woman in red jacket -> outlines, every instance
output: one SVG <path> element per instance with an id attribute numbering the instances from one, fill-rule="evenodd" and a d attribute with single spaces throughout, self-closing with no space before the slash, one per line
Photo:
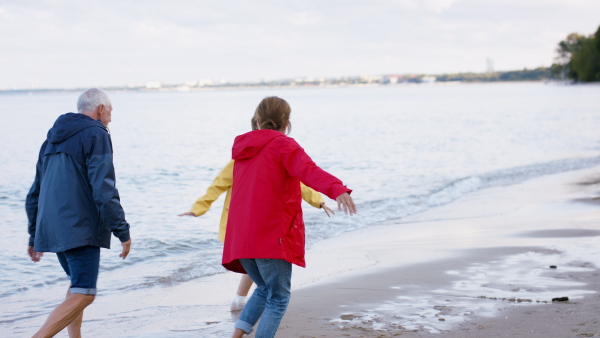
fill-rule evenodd
<path id="1" fill-rule="evenodd" d="M 338 201 L 338 208 L 351 216 L 357 212 L 349 190 L 340 180 L 318 167 L 295 141 L 283 133 L 291 127 L 289 120 L 291 109 L 286 101 L 277 97 L 266 97 L 257 107 L 254 115 L 258 129 L 236 137 L 232 151 L 232 157 L 235 161 L 233 175 L 233 186 L 222 263 L 225 268 L 235 272 L 248 273 L 257 286 L 235 325 L 234 337 L 242 337 L 244 333 L 250 333 L 255 323 L 262 317 L 256 333 L 257 338 L 274 337 L 289 302 L 290 294 L 292 263 L 305 268 L 304 253 L 305 239 L 301 203 L 300 182 Z"/>

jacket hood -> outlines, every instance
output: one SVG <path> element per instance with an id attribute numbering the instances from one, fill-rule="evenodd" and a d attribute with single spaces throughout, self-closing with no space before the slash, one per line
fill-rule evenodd
<path id="1" fill-rule="evenodd" d="M 272 130 L 265 129 L 261 130 L 256 130 L 237 136 L 232 149 L 232 159 L 236 160 L 252 158 L 260 152 L 264 146 L 277 137 L 286 137 L 286 135 L 278 131 Z"/>
<path id="2" fill-rule="evenodd" d="M 84 129 L 91 127 L 100 127 L 106 130 L 102 123 L 94 120 L 87 115 L 75 113 L 68 113 L 60 116 L 58 118 L 55 122 L 52 128 L 48 131 L 47 138 L 49 142 L 54 144 L 63 142 Z"/>

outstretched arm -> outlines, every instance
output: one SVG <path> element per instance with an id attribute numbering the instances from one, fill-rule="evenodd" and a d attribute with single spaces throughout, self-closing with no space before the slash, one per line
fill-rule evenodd
<path id="1" fill-rule="evenodd" d="M 316 165 L 312 160 L 296 142 L 292 140 L 285 140 L 287 143 L 283 149 L 282 154 L 282 163 L 287 170 L 292 176 L 297 178 L 303 183 L 337 201 L 339 210 L 343 207 L 346 214 L 354 215 L 357 211 L 353 201 L 349 194 L 352 190 L 345 187 L 341 181 L 332 175 L 326 172 Z"/>
<path id="2" fill-rule="evenodd" d="M 301 193 L 303 200 L 310 204 L 312 206 L 316 208 L 321 208 L 321 207 L 324 202 L 322 195 L 318 192 L 311 188 L 306 186 L 306 185 L 301 182 L 300 185 L 301 189 Z"/>
<path id="3" fill-rule="evenodd" d="M 309 187 L 300 182 L 301 190 L 301 194 L 303 199 L 312 206 L 316 208 L 323 209 L 328 217 L 335 213 L 332 209 L 325 205 L 324 199 L 320 193 Z"/>
<path id="4" fill-rule="evenodd" d="M 193 205 L 190 211 L 185 213 L 180 214 L 177 216 L 192 216 L 196 217 L 202 215 L 208 211 L 214 201 L 218 199 L 219 196 L 232 186 L 234 160 L 231 160 L 220 172 L 207 190 L 205 195 L 199 198 Z"/>

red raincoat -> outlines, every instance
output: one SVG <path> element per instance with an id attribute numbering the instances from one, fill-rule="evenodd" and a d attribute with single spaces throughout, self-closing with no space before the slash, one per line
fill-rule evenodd
<path id="1" fill-rule="evenodd" d="M 305 230 L 302 216 L 300 182 L 334 199 L 345 192 L 351 192 L 340 180 L 318 167 L 305 152 L 296 141 L 280 132 L 272 130 L 256 130 L 236 137 L 231 155 L 235 162 L 234 166 L 232 194 L 222 261 L 223 266 L 229 270 L 244 273 L 245 271 L 238 260 L 244 258 L 260 258 L 283 259 L 291 263 L 304 267 Z"/>

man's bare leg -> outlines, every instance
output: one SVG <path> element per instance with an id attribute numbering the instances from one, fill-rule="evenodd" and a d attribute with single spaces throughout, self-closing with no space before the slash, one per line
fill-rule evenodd
<path id="1" fill-rule="evenodd" d="M 71 338 L 81 338 L 81 328 L 83 317 L 83 313 L 84 311 L 82 310 L 79 316 L 74 319 L 67 327 L 69 336 Z M 70 288 L 69 288 L 67 292 L 66 298 L 67 298 L 71 295 Z"/>
<path id="2" fill-rule="evenodd" d="M 83 309 L 78 316 L 67 326 L 68 333 L 70 338 L 81 338 L 81 328 L 83 317 Z"/>
<path id="3" fill-rule="evenodd" d="M 233 332 L 232 338 L 242 338 L 245 333 L 243 330 L 239 329 L 235 329 L 234 334 Z"/>
<path id="4" fill-rule="evenodd" d="M 83 310 L 94 301 L 96 295 L 72 294 L 69 291 L 64 302 L 54 309 L 44 324 L 40 329 L 32 338 L 52 337 L 72 323 L 74 324 L 73 327 L 74 333 L 79 334 L 79 336 L 71 336 L 71 328 L 69 328 L 69 333 L 70 337 L 80 337 L 80 330 L 83 314 Z M 73 323 L 75 320 L 79 320 L 79 323 Z"/>

